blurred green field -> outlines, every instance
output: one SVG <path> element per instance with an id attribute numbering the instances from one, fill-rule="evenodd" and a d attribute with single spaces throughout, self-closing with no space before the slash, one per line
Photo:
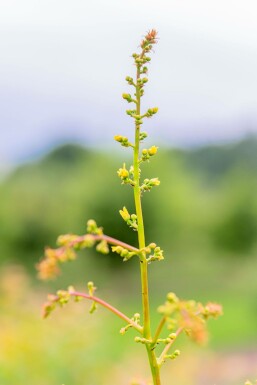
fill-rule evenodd
<path id="1" fill-rule="evenodd" d="M 120 308 L 130 316 L 141 308 L 138 264 L 134 259 L 124 264 L 117 255 L 102 256 L 90 250 L 79 254 L 78 260 L 63 267 L 63 275 L 56 281 L 47 283 L 37 282 L 34 266 L 43 254 L 44 245 L 54 246 L 56 237 L 62 233 L 84 233 L 87 219 L 93 218 L 104 227 L 106 233 L 132 244 L 136 243 L 135 233 L 128 230 L 117 212 L 124 205 L 133 211 L 133 201 L 130 188 L 120 185 L 116 173 L 125 154 L 102 153 L 72 145 L 68 145 L 57 149 L 36 162 L 21 166 L 0 182 L 0 292 L 0 384 L 11 385 L 32 383 L 36 385 L 73 385 L 128 384 L 132 377 L 144 378 L 148 371 L 142 347 L 133 343 L 132 331 L 123 336 L 118 333 L 122 323 L 102 309 L 92 316 L 88 314 L 89 303 L 69 304 L 66 309 L 58 310 L 47 320 L 40 319 L 40 308 L 48 293 L 72 284 L 82 289 L 90 279 L 98 286 L 98 294 Z M 165 261 L 150 265 L 150 285 L 154 325 L 159 321 L 154 309 L 163 302 L 168 291 L 175 291 L 180 297 L 202 301 L 212 300 L 224 304 L 224 317 L 210 323 L 210 341 L 208 347 L 200 348 L 183 338 L 181 342 L 182 355 L 177 361 L 165 364 L 164 375 L 167 383 L 194 384 L 214 383 L 218 385 L 243 383 L 247 377 L 254 379 L 257 365 L 257 257 L 257 139 L 250 138 L 238 143 L 186 151 L 165 149 L 142 171 L 145 177 L 160 177 L 161 186 L 143 197 L 147 240 L 158 243 L 165 251 Z"/>

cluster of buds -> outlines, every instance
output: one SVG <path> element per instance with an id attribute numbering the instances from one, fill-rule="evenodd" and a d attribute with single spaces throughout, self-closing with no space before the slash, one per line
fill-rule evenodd
<path id="1" fill-rule="evenodd" d="M 133 176 L 133 171 L 132 169 L 128 170 L 126 167 L 125 163 L 124 163 L 122 168 L 120 168 L 117 172 L 117 173 L 120 178 L 122 182 L 122 184 L 129 184 L 134 187 L 135 183 L 132 178 Z"/>
<path id="2" fill-rule="evenodd" d="M 146 137 L 147 139 L 147 135 L 148 136 L 146 132 L 140 132 L 139 139 L 141 143 Z"/>
<path id="3" fill-rule="evenodd" d="M 108 244 L 106 240 L 103 240 L 99 242 L 96 247 L 96 250 L 102 254 L 108 254 L 109 252 L 109 248 Z"/>
<path id="4" fill-rule="evenodd" d="M 126 110 L 127 115 L 128 115 L 134 119 L 135 120 L 135 124 L 138 126 L 143 124 L 143 118 L 147 115 L 141 115 L 137 114 L 136 110 L 132 109 L 130 110 Z"/>
<path id="5" fill-rule="evenodd" d="M 73 298 L 75 302 L 79 302 L 83 298 L 81 293 L 77 293 L 74 288 L 73 286 L 69 286 L 67 290 L 58 290 L 56 294 L 57 295 L 49 294 L 48 297 L 48 302 L 45 303 L 43 307 L 43 317 L 45 318 L 49 316 L 56 307 L 58 304 L 61 308 L 62 307 L 67 304 L 70 300 L 72 298 Z M 93 282 L 91 281 L 87 284 L 89 296 L 92 298 L 96 289 Z M 92 313 L 96 310 L 96 303 L 97 302 L 93 301 L 90 309 L 89 312 Z"/>
<path id="6" fill-rule="evenodd" d="M 205 306 L 199 305 L 199 310 L 205 319 L 207 319 L 211 317 L 216 318 L 222 315 L 222 306 L 219 304 L 209 302 L 211 303 L 207 303 Z"/>
<path id="7" fill-rule="evenodd" d="M 122 94 L 122 98 L 128 102 L 129 103 L 130 103 L 134 102 L 136 105 L 137 101 L 130 95 L 132 94 L 124 93 Z"/>
<path id="8" fill-rule="evenodd" d="M 163 252 L 163 251 L 160 247 L 155 244 L 157 243 L 150 243 L 150 244 L 142 249 L 140 249 L 140 253 L 147 254 L 149 254 L 149 257 L 145 259 L 149 263 L 152 261 L 159 261 L 164 259 Z"/>
<path id="9" fill-rule="evenodd" d="M 189 337 L 195 341 L 201 344 L 206 342 L 207 338 L 207 334 L 205 322 L 207 317 L 206 316 L 206 309 L 208 309 L 208 317 L 212 317 L 216 318 L 220 315 L 222 315 L 222 307 L 217 304 L 209 303 L 205 306 L 192 300 L 187 301 L 181 300 L 173 293 L 168 293 L 166 302 L 158 308 L 158 312 L 164 316 L 167 321 L 168 327 L 171 331 L 177 325 L 184 330 Z"/>
<path id="10" fill-rule="evenodd" d="M 74 260 L 76 257 L 76 251 L 86 248 L 90 248 L 94 246 L 97 241 L 98 243 L 95 249 L 99 252 L 105 254 L 109 253 L 109 249 L 107 241 L 104 239 L 99 239 L 103 234 L 103 229 L 97 226 L 96 222 L 93 220 L 89 220 L 87 223 L 87 230 L 88 234 L 80 236 L 74 234 L 70 234 L 60 235 L 57 240 L 57 244 L 59 247 L 55 249 L 47 247 L 45 251 L 44 259 L 38 263 L 36 267 L 37 267 L 39 278 L 44 280 L 49 279 L 55 278 L 60 272 L 59 268 L 59 264 L 65 262 Z"/>
<path id="11" fill-rule="evenodd" d="M 72 247 L 66 246 L 64 246 L 57 249 L 53 249 L 48 247 L 46 248 L 45 249 L 44 259 L 40 262 L 37 265 L 38 274 L 39 278 L 44 280 L 47 279 L 51 279 L 56 277 L 60 272 L 59 267 L 59 263 L 73 260 L 77 257 Z"/>
<path id="12" fill-rule="evenodd" d="M 112 246 L 112 251 L 115 252 L 120 255 L 123 259 L 123 261 L 127 261 L 135 255 L 136 255 L 136 252 L 130 251 L 127 249 L 121 246 Z"/>
<path id="13" fill-rule="evenodd" d="M 142 50 L 141 54 L 134 53 L 132 56 L 138 69 L 139 69 L 141 74 L 146 74 L 148 70 L 146 66 L 144 65 L 151 61 L 151 58 L 145 54 L 148 53 L 152 50 L 153 45 L 157 43 L 157 31 L 153 29 L 154 30 L 149 31 L 142 41 L 141 42 L 140 46 Z"/>
<path id="14" fill-rule="evenodd" d="M 87 284 L 89 295 L 92 297 L 93 296 L 95 291 L 97 288 L 95 287 L 93 282 L 91 281 L 90 280 Z M 92 314 L 93 314 L 94 310 L 95 312 L 97 308 L 97 305 L 95 301 L 93 301 L 90 308 L 89 313 Z"/>
<path id="15" fill-rule="evenodd" d="M 136 324 L 139 325 L 140 325 L 140 315 L 139 313 L 135 313 L 133 317 L 131 319 L 132 322 Z M 132 323 L 130 325 L 130 323 L 124 327 L 120 329 L 120 334 L 123 335 L 132 327 L 133 327 Z"/>
<path id="16" fill-rule="evenodd" d="M 142 156 L 141 160 L 144 161 L 146 161 L 150 159 L 150 157 L 154 156 L 157 152 L 158 148 L 159 147 L 153 146 L 148 149 L 143 149 L 142 152 Z"/>
<path id="17" fill-rule="evenodd" d="M 155 108 L 149 108 L 145 114 L 144 115 L 144 116 L 149 118 L 151 117 L 158 112 L 158 107 L 153 107 Z"/>
<path id="18" fill-rule="evenodd" d="M 103 231 L 102 227 L 98 227 L 95 221 L 91 219 L 87 221 L 87 233 L 97 235 L 103 235 Z"/>
<path id="19" fill-rule="evenodd" d="M 166 355 L 164 356 L 164 360 L 160 363 L 164 363 L 166 359 L 171 359 L 173 360 L 180 356 L 181 353 L 179 349 L 176 349 L 172 354 Z"/>
<path id="20" fill-rule="evenodd" d="M 94 246 L 95 244 L 95 239 L 93 235 L 89 234 L 84 235 L 83 237 L 79 237 L 78 235 L 72 234 L 67 234 L 63 235 L 60 235 L 57 239 L 57 245 L 65 247 L 69 249 L 72 247 L 77 250 L 85 248 L 89 248 Z"/>
<path id="21" fill-rule="evenodd" d="M 144 78 L 138 78 L 137 81 L 137 86 L 141 87 L 140 88 L 144 86 L 144 83 L 145 85 L 148 81 L 148 78 L 146 77 L 142 77 Z"/>
<path id="22" fill-rule="evenodd" d="M 169 344 L 177 338 L 177 337 L 176 333 L 170 333 L 168 337 L 166 338 L 159 338 L 157 339 L 157 343 L 160 343 Z"/>
<path id="23" fill-rule="evenodd" d="M 133 53 L 132 56 L 134 59 L 136 65 L 141 69 L 142 66 L 147 63 L 151 61 L 151 58 L 150 57 L 143 54 L 143 55 L 141 54 Z"/>
<path id="24" fill-rule="evenodd" d="M 115 140 L 121 144 L 121 146 L 126 147 L 133 147 L 133 146 L 129 141 L 127 137 L 119 135 L 116 135 L 114 138 Z"/>
<path id="25" fill-rule="evenodd" d="M 49 294 L 48 297 L 48 302 L 45 303 L 43 307 L 43 317 L 46 318 L 51 314 L 54 309 L 55 311 L 57 304 L 61 307 L 68 303 L 71 297 L 71 292 L 74 292 L 75 290 L 73 286 L 69 286 L 68 290 L 58 290 L 56 294 L 57 295 Z M 80 300 L 81 298 L 82 297 L 75 296 L 73 297 L 76 302 Z"/>
<path id="26" fill-rule="evenodd" d="M 177 311 L 178 311 L 179 307 L 180 300 L 178 298 L 175 294 L 171 292 L 167 294 L 167 301 L 162 305 L 158 307 L 157 311 L 164 316 L 168 317 L 170 316 Z"/>
<path id="27" fill-rule="evenodd" d="M 136 110 L 134 109 L 130 109 L 126 110 L 126 114 L 135 119 L 137 124 L 139 122 L 137 121 L 143 122 L 143 120 L 142 119 L 146 117 L 149 118 L 151 117 L 158 112 L 158 107 L 153 107 L 155 108 L 149 108 L 145 114 L 141 115 L 137 115 Z M 128 101 L 130 102 L 134 101 L 131 96 L 132 95 L 126 94 L 122 94 L 125 95 L 126 95 L 126 100 L 130 100 Z M 141 122 L 140 124 L 142 124 Z"/>
<path id="28" fill-rule="evenodd" d="M 132 109 L 128 109 L 130 110 L 126 110 L 126 114 L 131 117 L 134 118 L 136 114 L 136 110 Z"/>
<path id="29" fill-rule="evenodd" d="M 153 29 L 149 31 L 141 42 L 140 46 L 141 46 L 142 49 L 146 51 L 150 51 L 152 49 L 152 45 L 156 44 L 157 42 L 157 31 L 154 29 Z"/>
<path id="30" fill-rule="evenodd" d="M 156 30 L 150 30 L 146 35 L 142 41 L 140 45 L 142 49 L 141 53 L 133 53 L 132 56 L 134 59 L 135 64 L 137 68 L 137 76 L 135 81 L 131 76 L 126 76 L 126 81 L 135 88 L 134 96 L 128 93 L 123 93 L 122 96 L 128 103 L 135 103 L 137 108 L 138 109 L 126 110 L 127 114 L 133 118 L 134 118 L 136 126 L 138 127 L 143 124 L 143 118 L 152 116 L 158 112 L 158 107 L 149 108 L 145 114 L 143 115 L 138 114 L 139 98 L 144 95 L 144 85 L 148 82 L 148 78 L 145 76 L 148 72 L 147 64 L 151 61 L 150 57 L 145 54 L 149 53 L 152 49 L 153 45 L 157 43 L 157 34 Z"/>
<path id="31" fill-rule="evenodd" d="M 139 230 L 138 229 L 137 216 L 136 214 L 132 214 L 130 215 L 128 211 L 125 206 L 124 206 L 122 210 L 119 210 L 119 212 L 124 221 L 126 222 L 129 227 L 130 227 L 135 231 Z"/>
<path id="32" fill-rule="evenodd" d="M 128 75 L 125 79 L 128 83 L 130 85 L 134 85 L 132 86 L 136 87 L 136 83 L 135 85 L 133 78 L 129 76 Z"/>
<path id="33" fill-rule="evenodd" d="M 160 185 L 160 182 L 158 178 L 154 178 L 150 179 L 144 179 L 143 183 L 140 188 L 141 188 L 142 193 L 143 192 L 148 191 L 150 191 L 153 187 L 158 186 Z"/>
<path id="34" fill-rule="evenodd" d="M 150 255 L 147 259 L 148 263 L 151 263 L 153 261 L 160 261 L 164 259 L 163 252 L 163 250 L 158 246 L 156 246 L 153 250 L 153 255 Z"/>
<path id="35" fill-rule="evenodd" d="M 142 344 L 149 345 L 153 342 L 150 340 L 142 337 L 136 336 L 134 340 L 136 343 L 140 343 Z"/>

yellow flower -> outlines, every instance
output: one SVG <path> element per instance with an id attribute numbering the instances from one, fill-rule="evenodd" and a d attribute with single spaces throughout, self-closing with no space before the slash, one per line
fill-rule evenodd
<path id="1" fill-rule="evenodd" d="M 148 152 L 150 156 L 152 156 L 156 154 L 158 149 L 158 147 L 154 146 L 153 146 L 149 148 Z"/>

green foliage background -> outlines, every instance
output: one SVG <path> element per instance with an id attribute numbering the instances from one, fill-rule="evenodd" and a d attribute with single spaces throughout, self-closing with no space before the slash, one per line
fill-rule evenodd
<path id="1" fill-rule="evenodd" d="M 80 254 L 79 259 L 63 268 L 63 275 L 56 282 L 44 284 L 36 281 L 34 267 L 42 254 L 45 245 L 54 246 L 56 237 L 62 233 L 84 233 L 87 219 L 94 218 L 107 234 L 133 244 L 136 240 L 135 234 L 127 228 L 117 212 L 125 205 L 133 212 L 133 198 L 131 189 L 127 186 L 121 186 L 115 170 L 121 166 L 120 155 L 106 151 L 105 153 L 68 144 L 56 149 L 38 161 L 21 166 L 2 180 L 0 186 L 0 260 L 2 296 L 0 303 L 2 330 L 0 334 L 2 350 L 0 354 L 0 383 L 6 385 L 32 383 L 36 385 L 47 384 L 109 384 L 105 377 L 116 378 L 124 384 L 129 381 L 117 373 L 117 364 L 124 359 L 128 360 L 139 357 L 140 348 L 135 348 L 128 335 L 121 337 L 118 333 L 120 323 L 108 315 L 89 317 L 82 307 L 66 309 L 48 321 L 39 321 L 40 304 L 48 292 L 72 284 L 83 287 L 88 280 L 93 280 L 99 288 L 99 293 L 131 314 L 140 309 L 140 294 L 138 265 L 132 260 L 124 264 L 117 255 L 102 256 L 90 250 Z M 153 264 L 150 273 L 150 284 L 153 308 L 163 301 L 167 291 L 174 291 L 181 297 L 221 302 L 224 306 L 224 316 L 211 325 L 211 347 L 215 350 L 223 349 L 246 350 L 252 349 L 257 341 L 256 271 L 257 267 L 257 140 L 253 136 L 238 143 L 190 150 L 178 150 L 164 149 L 152 160 L 148 175 L 148 165 L 143 165 L 145 177 L 159 177 L 161 181 L 160 187 L 144 195 L 143 202 L 147 242 L 155 242 L 164 249 L 166 259 L 161 263 Z M 95 361 L 97 356 L 106 372 L 104 381 L 98 372 Z M 30 362 L 32 356 L 36 363 L 32 368 Z"/>

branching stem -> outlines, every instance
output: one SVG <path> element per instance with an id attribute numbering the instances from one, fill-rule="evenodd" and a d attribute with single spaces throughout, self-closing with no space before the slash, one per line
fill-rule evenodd
<path id="1" fill-rule="evenodd" d="M 159 366 L 164 362 L 165 358 L 165 357 L 167 354 L 169 350 L 175 341 L 177 339 L 174 339 L 166 345 L 162 352 L 157 361 Z M 184 329 L 185 328 L 181 327 L 180 328 L 179 327 L 175 333 L 177 338 L 178 336 Z"/>
<path id="2" fill-rule="evenodd" d="M 130 251 L 137 252 L 135 253 L 140 254 L 140 250 L 128 244 L 116 239 L 106 235 L 102 234 L 103 235 L 98 235 L 90 234 L 91 237 L 94 238 L 95 241 L 99 241 L 104 240 L 109 244 L 111 245 L 120 246 Z M 85 241 L 88 234 L 80 236 L 79 236 L 74 239 L 68 243 L 69 244 L 65 246 L 73 247 L 80 244 L 81 242 Z M 62 249 L 61 247 L 60 250 Z"/>

